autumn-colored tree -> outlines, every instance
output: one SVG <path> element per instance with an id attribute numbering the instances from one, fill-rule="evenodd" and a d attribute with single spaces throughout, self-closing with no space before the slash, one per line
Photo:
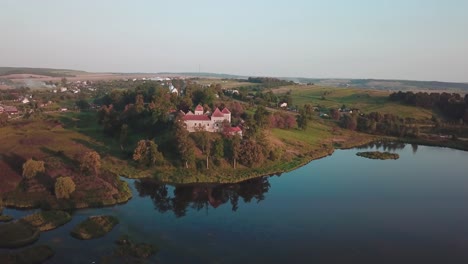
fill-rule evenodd
<path id="1" fill-rule="evenodd" d="M 150 140 L 140 140 L 137 145 L 136 149 L 134 150 L 133 159 L 141 164 L 148 166 L 158 165 L 163 163 L 164 162 L 164 158 L 162 154 L 157 150 L 158 146 L 157 145 L 154 141 Z"/>
<path id="2" fill-rule="evenodd" d="M 101 160 L 100 156 L 97 152 L 93 151 L 92 151 L 85 153 L 81 160 L 80 168 L 82 172 L 86 173 L 92 173 L 96 176 L 97 176 L 100 170 L 101 166 Z"/>
<path id="3" fill-rule="evenodd" d="M 251 140 L 247 140 L 243 142 L 242 141 L 241 148 L 240 157 L 239 159 L 242 164 L 246 166 L 251 167 L 255 165 L 260 164 L 264 161 L 265 157 L 264 157 L 261 145 L 257 144 L 255 141 Z"/>
<path id="4" fill-rule="evenodd" d="M 44 161 L 37 161 L 32 159 L 28 159 L 23 165 L 23 174 L 21 175 L 27 179 L 31 179 L 37 175 L 38 173 L 42 173 L 46 171 L 45 170 Z"/>
<path id="5" fill-rule="evenodd" d="M 55 188 L 55 194 L 57 199 L 68 199 L 70 196 L 75 190 L 76 186 L 72 178 L 70 177 L 60 177 L 56 179 Z"/>

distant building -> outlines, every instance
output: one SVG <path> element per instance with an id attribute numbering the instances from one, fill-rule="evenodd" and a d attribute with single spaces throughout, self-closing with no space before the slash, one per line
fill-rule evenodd
<path id="1" fill-rule="evenodd" d="M 25 97 L 21 102 L 24 104 L 26 104 L 30 102 L 30 100 L 29 99 Z"/>
<path id="2" fill-rule="evenodd" d="M 238 127 L 230 127 L 231 119 L 231 113 L 229 109 L 225 108 L 221 111 L 217 108 L 210 114 L 209 112 L 205 112 L 202 106 L 198 104 L 194 112 L 188 111 L 187 113 L 183 113 L 183 119 L 189 132 L 201 131 L 199 130 L 210 132 L 222 132 L 230 134 L 238 134 L 242 137 L 242 130 Z M 230 126 L 223 126 L 226 121 Z"/>
<path id="3" fill-rule="evenodd" d="M 3 109 L 4 107 L 4 112 L 5 112 L 10 115 L 14 115 L 18 114 L 18 109 L 14 106 L 4 106 Z"/>
<path id="4" fill-rule="evenodd" d="M 179 93 L 179 91 L 171 84 L 169 84 L 169 91 L 172 93 L 174 93 L 178 95 Z"/>

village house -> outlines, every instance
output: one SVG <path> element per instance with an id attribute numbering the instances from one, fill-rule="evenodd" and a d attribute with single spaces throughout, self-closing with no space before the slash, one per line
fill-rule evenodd
<path id="1" fill-rule="evenodd" d="M 184 122 L 189 132 L 193 132 L 203 130 L 209 132 L 223 132 L 232 135 L 237 134 L 242 136 L 242 130 L 238 127 L 231 127 L 231 113 L 228 108 L 224 108 L 222 111 L 217 108 L 210 114 L 209 112 L 205 112 L 202 106 L 198 105 L 193 112 L 189 111 L 186 113 L 182 113 Z M 225 125 L 226 122 L 229 125 Z"/>
<path id="2" fill-rule="evenodd" d="M 4 113 L 4 112 L 8 114 L 9 116 L 18 114 L 19 113 L 18 109 L 14 106 L 0 106 L 0 113 Z"/>

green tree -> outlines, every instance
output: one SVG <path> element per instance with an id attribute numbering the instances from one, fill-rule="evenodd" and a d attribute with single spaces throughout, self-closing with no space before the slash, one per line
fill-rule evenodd
<path id="1" fill-rule="evenodd" d="M 204 131 L 203 126 L 202 128 L 199 132 L 193 133 L 193 138 L 194 138 L 197 145 L 202 151 L 205 154 L 206 158 L 206 167 L 208 170 L 209 166 L 209 159 L 211 152 L 213 138 L 210 132 Z"/>
<path id="2" fill-rule="evenodd" d="M 185 167 L 188 168 L 190 163 L 192 163 L 195 159 L 195 147 L 193 141 L 189 137 L 189 133 L 186 128 L 185 124 L 181 116 L 182 115 L 178 115 L 174 122 L 174 132 L 177 151 L 181 159 L 181 161 L 185 163 Z"/>
<path id="3" fill-rule="evenodd" d="M 92 173 L 96 176 L 97 176 L 100 170 L 101 166 L 101 160 L 100 156 L 97 152 L 93 151 L 91 151 L 84 154 L 81 160 L 80 168 L 83 173 Z"/>
<path id="4" fill-rule="evenodd" d="M 76 186 L 72 178 L 70 177 L 60 177 L 56 179 L 55 188 L 55 195 L 57 199 L 69 199 L 71 194 L 75 191 Z"/>
<path id="5" fill-rule="evenodd" d="M 128 139 L 128 125 L 126 124 L 124 124 L 121 126 L 119 138 L 120 146 L 122 150 L 124 149 L 124 145 L 127 143 Z"/>
<path id="6" fill-rule="evenodd" d="M 258 126 L 262 128 L 264 128 L 268 126 L 269 124 L 269 113 L 266 109 L 266 108 L 262 106 L 258 106 L 254 114 L 254 119 Z"/>
<path id="7" fill-rule="evenodd" d="M 159 165 L 164 163 L 164 158 L 162 154 L 157 150 L 158 146 L 157 145 L 154 141 L 150 140 L 140 140 L 137 145 L 136 149 L 134 150 L 133 159 L 141 164 L 148 166 L 150 166 Z"/>
<path id="8" fill-rule="evenodd" d="M 21 175 L 27 179 L 31 179 L 35 177 L 38 173 L 44 173 L 45 171 L 44 161 L 36 161 L 32 159 L 28 159 L 23 165 L 23 174 Z"/>
<path id="9" fill-rule="evenodd" d="M 76 106 L 81 110 L 86 111 L 84 110 L 89 110 L 90 106 L 89 102 L 83 99 L 81 99 L 76 102 Z"/>
<path id="10" fill-rule="evenodd" d="M 213 146 L 213 151 L 212 151 L 214 158 L 218 161 L 220 161 L 224 156 L 224 140 L 222 139 L 218 139 L 214 141 Z"/>
<path id="11" fill-rule="evenodd" d="M 304 109 L 300 109 L 299 112 L 299 114 L 296 121 L 297 121 L 298 127 L 303 130 L 307 129 L 308 123 L 308 119 L 306 111 Z"/>
<path id="12" fill-rule="evenodd" d="M 239 158 L 241 151 L 241 139 L 239 135 L 234 135 L 231 139 L 231 143 L 230 147 L 231 151 L 231 157 L 233 161 L 233 166 L 235 170 L 237 166 L 237 161 Z"/>

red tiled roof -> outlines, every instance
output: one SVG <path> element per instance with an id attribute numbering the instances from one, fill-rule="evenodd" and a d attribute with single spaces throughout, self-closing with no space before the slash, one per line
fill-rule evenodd
<path id="1" fill-rule="evenodd" d="M 224 114 L 222 113 L 221 112 L 218 108 L 216 108 L 212 115 L 212 117 L 224 117 Z"/>
<path id="2" fill-rule="evenodd" d="M 195 111 L 203 111 L 204 110 L 202 106 L 201 105 L 197 105 L 197 108 L 196 106 Z"/>
<path id="3" fill-rule="evenodd" d="M 222 113 L 227 114 L 232 113 L 226 108 L 225 107 L 222 111 Z"/>
<path id="4" fill-rule="evenodd" d="M 204 115 L 186 115 L 182 118 L 186 121 L 210 121 L 210 118 L 208 116 Z"/>
<path id="5" fill-rule="evenodd" d="M 228 132 L 233 132 L 231 133 L 235 132 L 239 132 L 242 131 L 240 127 L 236 126 L 238 127 L 229 127 L 225 129 L 227 133 Z"/>

